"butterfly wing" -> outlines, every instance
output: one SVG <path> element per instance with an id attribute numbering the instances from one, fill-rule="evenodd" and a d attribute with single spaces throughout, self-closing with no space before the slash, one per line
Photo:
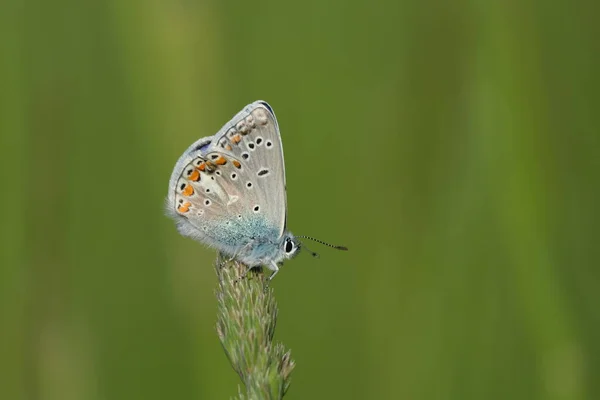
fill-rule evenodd
<path id="1" fill-rule="evenodd" d="M 257 240 L 273 242 L 280 238 L 285 228 L 286 210 L 285 176 L 282 146 L 276 118 L 270 106 L 266 102 L 258 101 L 247 106 L 231 120 L 214 136 L 201 139 L 192 145 L 179 160 L 171 178 L 168 209 L 177 222 L 180 233 L 204 242 L 230 254 L 235 254 Z"/>
<path id="2" fill-rule="evenodd" d="M 241 189 L 240 195 L 252 201 L 251 208 L 254 213 L 256 205 L 268 223 L 277 228 L 279 238 L 285 229 L 287 205 L 286 201 L 285 172 L 283 150 L 278 124 L 272 108 L 265 101 L 256 101 L 246 107 L 239 113 L 216 135 L 216 140 L 207 148 L 207 157 L 214 158 L 222 155 L 231 157 L 234 162 L 230 165 L 236 168 L 240 179 L 233 189 Z"/>

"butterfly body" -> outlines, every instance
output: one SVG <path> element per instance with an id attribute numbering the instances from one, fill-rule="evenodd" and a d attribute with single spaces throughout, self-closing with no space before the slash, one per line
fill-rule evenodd
<path id="1" fill-rule="evenodd" d="M 265 101 L 255 101 L 238 113 L 214 135 L 200 139 L 190 146 L 178 160 L 170 180 L 167 201 L 167 212 L 175 221 L 180 233 L 212 247 L 242 262 L 250 267 L 263 265 L 277 272 L 279 263 L 296 255 L 300 248 L 298 242 L 286 228 L 286 216 L 287 212 L 283 152 L 278 124 L 272 109 Z"/>

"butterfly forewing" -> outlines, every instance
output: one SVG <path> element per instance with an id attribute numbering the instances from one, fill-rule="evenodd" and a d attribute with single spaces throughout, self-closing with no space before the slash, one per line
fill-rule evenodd
<path id="1" fill-rule="evenodd" d="M 229 174 L 222 176 L 227 179 L 223 184 L 228 188 L 227 193 L 233 193 L 244 199 L 242 212 L 257 214 L 263 216 L 268 224 L 273 226 L 281 236 L 285 227 L 286 209 L 285 175 L 282 145 L 278 126 L 275 116 L 266 102 L 255 102 L 247 107 L 227 124 L 207 150 L 209 158 L 221 156 L 230 157 L 227 162 Z M 231 179 L 231 174 L 235 174 L 236 180 Z"/>
<path id="2" fill-rule="evenodd" d="M 285 176 L 282 147 L 277 122 L 269 106 L 263 102 L 254 102 L 240 112 L 214 136 L 200 140 L 190 147 L 181 158 L 171 179 L 173 190 L 169 198 L 174 206 L 174 212 L 180 233 L 200 240 L 233 254 L 262 236 L 270 241 L 276 241 L 281 235 L 285 227 L 286 209 Z"/>

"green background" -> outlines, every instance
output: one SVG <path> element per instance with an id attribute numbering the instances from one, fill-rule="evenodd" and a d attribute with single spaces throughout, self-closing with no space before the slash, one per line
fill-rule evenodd
<path id="1" fill-rule="evenodd" d="M 290 348 L 297 365 L 287 399 L 600 399 L 600 259 L 598 203 L 600 199 L 600 25 L 595 1 L 301 1 L 29 1 L 8 1 L 0 6 L 0 383 L 1 399 L 221 399 L 236 394 L 239 379 L 229 365 L 216 336 L 214 252 L 179 235 L 162 211 L 170 174 L 177 158 L 195 139 L 213 134 L 245 105 L 257 99 L 268 100 L 276 111 L 282 133 L 286 160 L 290 230 L 350 247 L 348 254 L 312 244 L 322 257 L 316 260 L 305 254 L 287 263 L 272 284 L 281 308 L 276 338 Z"/>

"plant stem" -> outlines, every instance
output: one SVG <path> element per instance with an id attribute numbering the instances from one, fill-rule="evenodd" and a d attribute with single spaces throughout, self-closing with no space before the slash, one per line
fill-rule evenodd
<path id="1" fill-rule="evenodd" d="M 273 339 L 278 311 L 272 288 L 267 287 L 268 279 L 261 269 L 252 269 L 244 279 L 240 279 L 249 267 L 236 261 L 228 260 L 222 255 L 218 255 L 216 263 L 216 270 L 219 280 L 216 293 L 218 304 L 217 334 L 234 370 L 238 373 L 246 388 L 245 394 L 239 387 L 239 399 L 282 399 L 290 384 L 290 375 L 295 365 L 294 361 L 290 359 L 290 354 L 281 343 L 273 344 Z"/>

